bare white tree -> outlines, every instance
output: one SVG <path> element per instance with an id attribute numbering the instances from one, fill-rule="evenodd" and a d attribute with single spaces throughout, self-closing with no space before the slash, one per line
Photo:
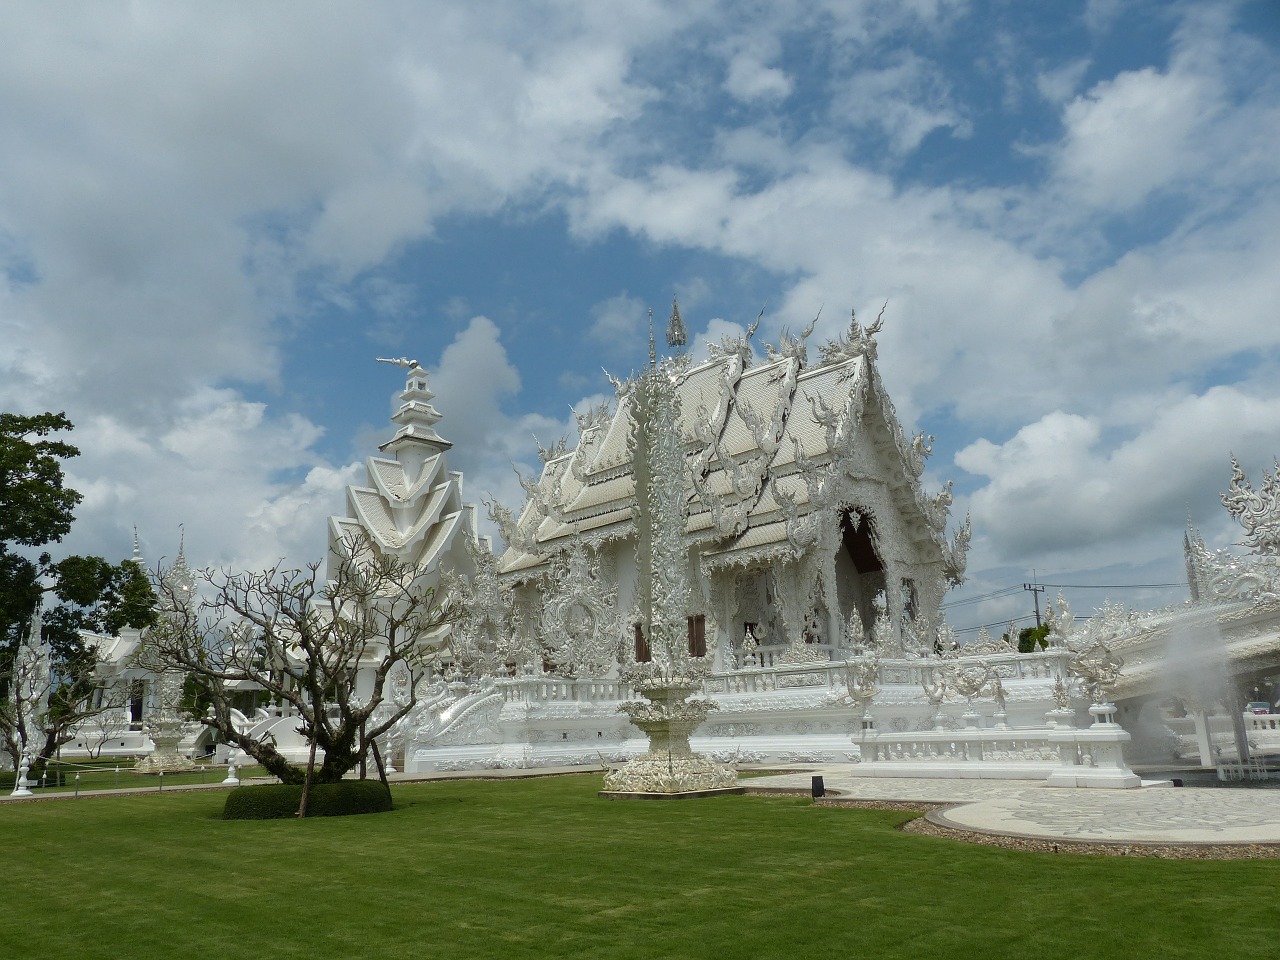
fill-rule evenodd
<path id="1" fill-rule="evenodd" d="M 150 631 L 147 645 L 157 664 L 194 676 L 210 712 L 200 720 L 286 783 L 328 782 L 337 781 L 360 761 L 364 744 L 385 734 L 416 705 L 414 677 L 424 669 L 427 659 L 444 644 L 460 610 L 437 585 L 414 566 L 378 550 L 366 536 L 350 535 L 336 545 L 331 580 L 322 578 L 320 562 L 301 570 L 276 567 L 255 574 L 208 570 L 199 575 L 207 598 L 197 601 L 181 594 L 161 578 L 161 619 Z M 252 739 L 233 723 L 232 698 L 247 682 L 293 708 L 312 755 L 305 769 L 287 760 L 270 739 Z M 409 673 L 407 693 L 393 699 L 386 697 L 389 675 Z M 314 768 L 317 748 L 325 753 L 319 769 Z"/>

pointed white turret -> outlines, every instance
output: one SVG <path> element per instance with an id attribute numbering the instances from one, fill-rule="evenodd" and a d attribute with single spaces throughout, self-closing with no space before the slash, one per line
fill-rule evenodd
<path id="1" fill-rule="evenodd" d="M 410 368 L 405 389 L 400 395 L 401 405 L 391 419 L 399 428 L 392 440 L 380 446 L 380 450 L 393 452 L 398 448 L 410 442 L 425 443 L 440 452 L 453 446 L 435 431 L 435 425 L 443 418 L 430 402 L 436 396 L 430 389 L 426 371 L 416 364 Z"/>
<path id="2" fill-rule="evenodd" d="M 475 509 L 462 501 L 462 473 L 448 470 L 446 452 L 453 446 L 435 429 L 442 417 L 430 401 L 435 397 L 429 386 L 427 372 L 414 360 L 383 360 L 408 369 L 405 388 L 399 395 L 400 405 L 390 419 L 396 428 L 392 439 L 378 447 L 382 455 L 368 458 L 366 485 L 347 487 L 347 516 L 330 518 L 330 574 L 342 553 L 341 544 L 351 533 L 366 533 L 377 549 L 414 564 L 433 577 L 442 567 L 469 572 L 473 567 L 459 533 L 466 528 L 477 537 Z"/>

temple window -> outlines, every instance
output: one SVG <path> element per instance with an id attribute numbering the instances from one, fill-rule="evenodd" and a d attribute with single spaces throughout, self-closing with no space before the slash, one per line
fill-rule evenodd
<path id="1" fill-rule="evenodd" d="M 706 640 L 705 615 L 688 616 L 688 652 L 691 657 L 706 657 Z"/>
<path id="2" fill-rule="evenodd" d="M 634 624 L 635 654 L 635 659 L 637 663 L 648 662 L 652 661 L 652 652 L 647 638 L 644 634 L 643 626 L 639 623 Z"/>

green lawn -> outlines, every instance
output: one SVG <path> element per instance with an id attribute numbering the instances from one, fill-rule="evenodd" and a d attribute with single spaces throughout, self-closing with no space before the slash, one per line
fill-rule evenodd
<path id="1" fill-rule="evenodd" d="M 222 791 L 0 805 L 0 848 L 5 854 L 0 954 L 49 958 L 389 957 L 796 958 L 1158 958 L 1266 956 L 1280 929 L 1280 863 L 1269 861 L 1206 862 L 1020 853 L 897 832 L 904 814 L 814 807 L 801 798 L 730 797 L 678 802 L 608 801 L 597 799 L 598 775 L 518 781 L 399 785 L 393 813 L 360 817 L 270 822 L 221 822 Z"/>

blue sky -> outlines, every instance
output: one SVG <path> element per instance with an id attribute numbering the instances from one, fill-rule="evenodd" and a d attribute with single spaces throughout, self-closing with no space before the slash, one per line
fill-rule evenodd
<path id="1" fill-rule="evenodd" d="M 87 498 L 67 548 L 123 555 L 137 524 L 149 559 L 171 554 L 182 522 L 193 561 L 250 565 L 320 556 L 326 517 L 380 439 L 401 374 L 373 357 L 409 355 L 427 364 L 470 496 L 521 500 L 510 463 L 533 470 L 536 447 L 573 430 L 570 409 L 608 392 L 601 368 L 625 375 L 643 359 L 645 310 L 664 316 L 675 294 L 696 341 L 741 329 L 765 306 L 765 339 L 821 315 L 817 338 L 837 334 L 853 308 L 867 318 L 888 301 L 880 364 L 905 425 L 938 436 L 927 482 L 956 481 L 956 515 L 975 519 L 969 597 L 1038 576 L 1060 583 L 1166 583 L 1182 577 L 1178 545 L 1189 513 L 1217 546 L 1235 536 L 1217 501 L 1233 451 L 1258 482 L 1280 449 L 1280 189 L 1280 9 L 1272 2 L 1140 3 L 884 2 L 363 4 L 6 6 L 0 13 L 0 409 L 66 409 L 84 453 L 70 473 Z M 1028 596 L 956 608 L 960 628 L 1029 612 Z M 1177 601 L 1173 589 L 1113 591 L 1133 605 Z M 1102 602 L 1096 591 L 1068 592 L 1080 612 Z"/>

